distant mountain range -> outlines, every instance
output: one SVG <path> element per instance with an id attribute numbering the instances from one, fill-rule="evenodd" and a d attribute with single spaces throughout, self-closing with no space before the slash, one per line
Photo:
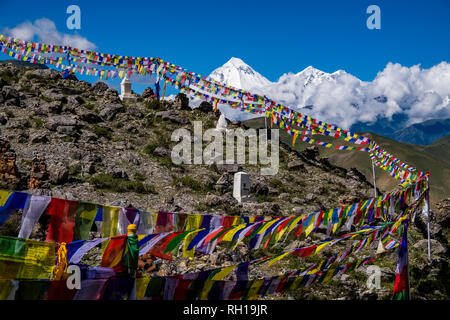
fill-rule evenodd
<path id="1" fill-rule="evenodd" d="M 438 119 L 428 120 L 421 123 L 414 124 L 403 129 L 397 131 L 393 133 L 390 137 L 398 141 L 421 145 L 429 145 L 441 138 L 447 136 L 450 132 L 450 118 L 446 119 Z"/>
<path id="2" fill-rule="evenodd" d="M 442 137 L 450 134 L 450 127 L 447 122 L 450 117 L 450 87 L 442 86 L 450 77 L 450 65 L 444 62 L 430 69 L 408 68 L 391 63 L 371 82 L 365 82 L 342 70 L 331 73 L 327 73 L 310 66 L 299 72 L 283 74 L 277 82 L 271 82 L 240 59 L 232 57 L 228 62 L 213 71 L 210 75 L 213 80 L 269 97 L 275 101 L 327 122 L 355 131 L 371 131 L 404 142 L 427 145 Z M 221 108 L 228 119 L 244 121 L 255 116 L 227 108 Z M 444 81 L 431 81 L 440 75 Z"/>
<path id="3" fill-rule="evenodd" d="M 430 200 L 432 204 L 449 197 L 450 193 L 450 135 L 440 139 L 427 146 L 418 145 L 400 142 L 371 132 L 364 132 L 359 133 L 374 140 L 390 153 L 409 164 L 424 172 L 430 172 L 431 195 Z M 369 155 L 365 152 L 338 150 L 331 148 L 318 147 L 322 157 L 327 157 L 332 164 L 348 169 L 357 168 L 371 182 L 373 181 L 372 176 L 372 169 Z M 376 167 L 376 183 L 378 188 L 383 191 L 392 191 L 398 186 L 399 182 L 391 177 L 386 171 Z M 264 127 L 264 121 L 261 117 L 243 121 L 245 126 L 253 128 L 260 128 Z M 292 137 L 283 130 L 280 130 L 280 140 L 288 149 L 292 148 Z M 300 151 L 311 145 L 307 143 L 297 140 L 294 147 L 295 150 Z M 315 139 L 327 142 L 336 143 L 335 139 L 325 136 L 315 136 Z M 339 140 L 339 144 L 345 145 L 346 143 Z"/>

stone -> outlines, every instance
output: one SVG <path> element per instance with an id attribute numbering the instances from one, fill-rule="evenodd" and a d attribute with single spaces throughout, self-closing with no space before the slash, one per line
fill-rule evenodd
<path id="1" fill-rule="evenodd" d="M 316 160 L 316 159 L 319 155 L 319 148 L 316 146 L 311 146 L 309 147 L 308 147 L 300 153 L 303 156 L 307 159 L 310 160 Z"/>
<path id="2" fill-rule="evenodd" d="M 189 106 L 189 98 L 183 93 L 178 93 L 175 98 L 173 103 L 173 107 L 174 109 L 185 110 L 191 110 Z"/>
<path id="3" fill-rule="evenodd" d="M 126 109 L 127 114 L 128 114 L 132 116 L 140 119 L 144 118 L 144 114 L 137 108 L 135 107 L 130 107 Z"/>
<path id="4" fill-rule="evenodd" d="M 238 164 L 218 164 L 216 163 L 215 165 L 217 169 L 218 170 L 223 172 L 224 171 L 228 173 L 233 174 L 237 172 L 242 171 L 242 166 Z"/>
<path id="5" fill-rule="evenodd" d="M 289 199 L 290 198 L 290 194 L 288 193 L 281 193 L 279 196 L 280 199 L 285 200 Z"/>
<path id="6" fill-rule="evenodd" d="M 114 178 L 118 179 L 129 180 L 129 176 L 127 172 L 122 168 L 113 167 L 108 170 L 108 173 L 112 175 Z"/>
<path id="7" fill-rule="evenodd" d="M 212 206 L 216 206 L 222 203 L 222 199 L 218 196 L 216 195 L 208 194 L 205 198 L 205 204 L 212 207 Z"/>
<path id="8" fill-rule="evenodd" d="M 32 71 L 28 71 L 24 74 L 26 75 L 31 74 L 29 75 L 34 75 L 47 79 L 52 80 L 56 80 L 61 78 L 61 76 L 59 72 L 53 69 L 47 68 L 45 69 L 37 69 Z"/>
<path id="9" fill-rule="evenodd" d="M 72 127 L 79 128 L 83 127 L 83 123 L 76 119 L 70 116 L 60 115 L 56 116 L 53 116 L 48 119 L 47 124 L 47 128 L 52 131 L 56 131 L 58 127 Z"/>
<path id="10" fill-rule="evenodd" d="M 49 140 L 46 133 L 42 132 L 34 132 L 30 137 L 30 142 L 33 144 L 44 144 L 49 142 Z"/>
<path id="11" fill-rule="evenodd" d="M 261 195 L 268 195 L 269 193 L 269 188 L 267 184 L 262 181 L 252 181 L 251 184 L 251 192 L 254 193 Z"/>
<path id="12" fill-rule="evenodd" d="M 50 89 L 48 89 L 42 92 L 42 94 L 41 94 L 43 97 L 52 101 L 58 101 L 67 102 L 67 99 L 60 89 L 54 88 Z"/>
<path id="13" fill-rule="evenodd" d="M 76 109 L 76 113 L 79 117 L 79 119 L 86 122 L 90 124 L 94 124 L 98 123 L 103 122 L 102 118 L 100 116 L 93 112 L 84 108 L 81 107 Z"/>
<path id="14" fill-rule="evenodd" d="M 124 108 L 122 104 L 110 104 L 108 105 L 100 111 L 99 116 L 105 121 L 110 121 L 114 119 L 117 114 L 124 111 Z"/>
<path id="15" fill-rule="evenodd" d="M 57 114 L 61 113 L 62 109 L 62 105 L 61 101 L 57 100 L 58 101 L 53 101 L 42 104 L 41 108 L 46 112 L 49 113 Z"/>
<path id="16" fill-rule="evenodd" d="M 120 104 L 122 103 L 122 99 L 121 101 L 118 91 L 112 88 L 108 88 L 104 93 L 101 102 L 101 104 L 112 104 L 110 103 L 116 104 Z"/>
<path id="17" fill-rule="evenodd" d="M 147 87 L 142 93 L 142 98 L 147 99 L 151 99 L 156 98 L 155 94 L 152 88 L 151 87 Z"/>
<path id="18" fill-rule="evenodd" d="M 67 166 L 62 163 L 57 163 L 59 164 L 49 166 L 48 170 L 49 172 L 49 182 L 55 185 L 60 185 L 66 183 L 68 179 L 69 175 L 69 170 Z"/>
<path id="19" fill-rule="evenodd" d="M 153 153 L 161 157 L 170 157 L 171 155 L 171 150 L 163 147 L 158 147 L 154 149 Z"/>
<path id="20" fill-rule="evenodd" d="M 293 209 L 291 210 L 293 214 L 300 215 L 305 213 L 305 209 L 302 207 L 293 207 L 295 208 L 291 208 Z"/>
<path id="21" fill-rule="evenodd" d="M 306 171 L 304 164 L 302 163 L 298 160 L 293 160 L 289 162 L 288 165 L 287 164 L 289 170 L 295 170 L 302 171 Z"/>
<path id="22" fill-rule="evenodd" d="M 292 200 L 293 203 L 298 204 L 304 204 L 305 202 L 305 200 L 301 198 L 297 197 L 294 197 Z"/>
<path id="23" fill-rule="evenodd" d="M 203 103 L 202 101 L 197 109 L 202 112 L 208 113 L 209 112 L 213 112 L 214 110 L 212 104 L 208 103 L 210 102 L 203 101 Z"/>
<path id="24" fill-rule="evenodd" d="M 355 203 L 357 203 L 361 201 L 358 197 L 349 195 L 344 195 L 339 197 L 339 206 L 344 206 L 349 205 Z"/>
<path id="25" fill-rule="evenodd" d="M 175 123 L 182 124 L 189 124 L 190 122 L 188 119 L 182 116 L 180 116 L 178 111 L 174 110 L 166 110 L 168 111 L 164 111 L 156 112 L 155 116 L 157 117 L 161 117 L 163 121 L 164 120 L 168 120 L 171 121 Z"/>
<path id="26" fill-rule="evenodd" d="M 443 254 L 447 252 L 447 249 L 438 241 L 434 239 L 431 239 L 430 243 L 431 249 L 431 253 L 434 254 Z M 428 240 L 426 239 L 422 239 L 413 245 L 414 248 L 422 250 L 424 254 L 427 254 L 428 246 Z"/>
<path id="27" fill-rule="evenodd" d="M 103 94 L 109 87 L 105 82 L 99 81 L 92 85 L 91 90 L 92 91 L 98 94 Z"/>
<path id="28" fill-rule="evenodd" d="M 7 122 L 9 118 L 8 117 L 6 114 L 6 113 L 1 112 L 0 115 L 0 125 L 5 125 Z"/>
<path id="29" fill-rule="evenodd" d="M 444 228 L 449 228 L 450 226 L 450 198 L 449 198 L 439 201 L 436 205 L 436 209 L 433 215 L 435 222 Z"/>
<path id="30" fill-rule="evenodd" d="M 2 89 L 1 94 L 3 98 L 3 103 L 7 106 L 20 106 L 20 102 L 19 93 L 14 87 L 10 86 L 4 86 Z"/>
<path id="31" fill-rule="evenodd" d="M 10 143 L 6 140 L 0 139 L 0 187 L 7 189 L 18 189 L 21 181 L 21 177 L 16 164 L 16 155 L 15 151 L 11 149 Z"/>
<path id="32" fill-rule="evenodd" d="M 36 189 L 46 189 L 50 187 L 49 182 L 49 173 L 48 173 L 46 164 L 44 159 L 39 157 L 37 157 L 32 160 L 32 164 L 31 168 L 29 186 L 27 187 L 31 190 Z"/>
<path id="33" fill-rule="evenodd" d="M 3 87 L 8 85 L 8 82 L 3 79 L 0 77 L 0 89 L 4 88 Z"/>

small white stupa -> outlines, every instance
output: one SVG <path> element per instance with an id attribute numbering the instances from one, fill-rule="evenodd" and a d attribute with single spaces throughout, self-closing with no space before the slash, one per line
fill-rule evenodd
<path id="1" fill-rule="evenodd" d="M 119 96 L 121 100 L 127 102 L 125 101 L 135 100 L 135 98 L 132 93 L 131 87 L 131 83 L 126 74 L 125 76 L 121 83 L 121 92 L 120 96 Z"/>
<path id="2" fill-rule="evenodd" d="M 225 117 L 223 113 L 222 113 L 219 118 L 218 122 L 216 126 L 216 130 L 218 131 L 225 132 L 228 130 L 227 127 L 227 122 Z"/>

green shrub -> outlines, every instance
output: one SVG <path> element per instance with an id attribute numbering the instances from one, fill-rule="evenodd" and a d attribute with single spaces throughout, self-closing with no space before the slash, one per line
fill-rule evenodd
<path id="1" fill-rule="evenodd" d="M 101 173 L 90 178 L 89 181 L 92 184 L 97 188 L 111 191 L 120 193 L 127 192 L 133 192 L 141 194 L 157 194 L 157 193 L 153 185 L 145 184 L 140 181 L 131 181 L 123 179 L 114 178 L 111 174 Z"/>
<path id="2" fill-rule="evenodd" d="M 91 131 L 99 137 L 104 137 L 109 140 L 112 138 L 112 130 L 109 128 L 103 127 L 96 124 L 95 124 L 91 126 Z"/>
<path id="3" fill-rule="evenodd" d="M 209 189 L 206 185 L 192 177 L 188 176 L 183 176 L 181 177 L 175 177 L 173 181 L 174 185 L 179 186 L 184 186 L 189 188 L 195 191 L 204 192 L 210 191 L 209 190 Z"/>

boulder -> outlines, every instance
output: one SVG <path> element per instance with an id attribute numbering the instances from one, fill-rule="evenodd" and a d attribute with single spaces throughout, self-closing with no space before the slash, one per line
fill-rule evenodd
<path id="1" fill-rule="evenodd" d="M 62 105 L 61 101 L 57 100 L 55 101 L 53 101 L 42 104 L 41 108 L 46 112 L 48 113 L 57 114 L 61 113 L 62 109 Z"/>
<path id="2" fill-rule="evenodd" d="M 298 160 L 293 160 L 288 163 L 288 168 L 289 170 L 302 171 L 306 171 L 304 164 L 302 163 Z"/>
<path id="3" fill-rule="evenodd" d="M 20 174 L 16 165 L 16 153 L 12 150 L 9 142 L 0 138 L 0 188 L 17 189 L 20 183 L 21 179 Z"/>
<path id="4" fill-rule="evenodd" d="M 208 112 L 213 112 L 214 110 L 213 105 L 211 103 L 204 101 L 202 102 L 201 102 L 198 108 L 199 111 L 207 113 Z"/>
<path id="5" fill-rule="evenodd" d="M 450 198 L 449 198 L 439 201 L 436 205 L 436 209 L 434 215 L 435 222 L 444 228 L 449 228 L 450 226 Z"/>
<path id="6" fill-rule="evenodd" d="M 161 111 L 156 113 L 155 116 L 157 117 L 161 117 L 163 121 L 164 120 L 168 120 L 171 121 L 175 123 L 182 124 L 189 124 L 190 122 L 188 119 L 182 116 L 180 116 L 178 111 L 174 110 L 168 110 L 166 111 Z"/>
<path id="7" fill-rule="evenodd" d="M 137 118 L 141 119 L 144 118 L 144 114 L 137 108 L 132 106 L 128 108 L 127 107 L 126 113 L 130 115 Z"/>
<path id="8" fill-rule="evenodd" d="M 47 139 L 47 134 L 42 132 L 36 132 L 32 134 L 31 134 L 30 138 L 30 142 L 33 144 L 41 144 L 48 143 L 49 141 L 48 137 Z"/>
<path id="9" fill-rule="evenodd" d="M 183 93 L 178 93 L 175 98 L 173 103 L 173 107 L 176 109 L 185 110 L 191 110 L 189 106 L 189 98 Z"/>
<path id="10" fill-rule="evenodd" d="M 431 239 L 431 244 L 430 242 L 431 249 L 431 253 L 434 254 L 442 254 L 446 253 L 447 249 L 438 241 L 434 239 Z M 412 246 L 417 249 L 423 250 L 424 254 L 427 254 L 428 246 L 428 241 L 427 239 L 424 239 L 420 240 Z"/>
<path id="11" fill-rule="evenodd" d="M 236 172 L 242 171 L 242 166 L 238 164 L 215 164 L 216 167 L 218 171 L 224 171 L 231 174 L 238 173 Z"/>
<path id="12" fill-rule="evenodd" d="M 108 170 L 107 173 L 112 175 L 114 178 L 118 179 L 129 180 L 129 176 L 127 172 L 122 168 L 113 167 Z"/>
<path id="13" fill-rule="evenodd" d="M 163 147 L 158 147 L 154 149 L 153 153 L 161 157 L 170 157 L 171 155 L 171 150 Z"/>
<path id="14" fill-rule="evenodd" d="M 44 69 L 37 69 L 32 71 L 28 71 L 24 74 L 26 75 L 30 74 L 31 75 L 35 75 L 46 79 L 55 80 L 56 80 L 62 77 L 61 76 L 59 72 L 53 69 L 48 68 Z"/>
<path id="15" fill-rule="evenodd" d="M 4 125 L 6 124 L 8 120 L 8 115 L 7 117 L 6 113 L 1 112 L 0 115 L 0 125 Z"/>
<path id="16" fill-rule="evenodd" d="M 67 166 L 62 163 L 60 163 L 53 165 L 49 166 L 48 170 L 49 172 L 49 182 L 55 185 L 61 185 L 67 182 L 69 175 L 69 170 Z"/>
<path id="17" fill-rule="evenodd" d="M 125 109 L 122 104 L 116 103 L 112 103 L 114 104 L 110 104 L 104 105 L 104 108 L 100 111 L 99 116 L 105 121 L 109 121 L 113 120 L 118 113 L 123 112 L 124 112 Z"/>
<path id="18" fill-rule="evenodd" d="M 222 199 L 219 196 L 211 194 L 208 194 L 205 198 L 205 204 L 206 204 L 211 207 L 216 206 L 222 203 Z"/>
<path id="19" fill-rule="evenodd" d="M 58 115 L 60 116 L 53 116 L 49 118 L 47 124 L 47 128 L 52 131 L 56 131 L 58 127 L 70 127 L 81 128 L 83 125 L 83 123 L 76 119 L 72 117 L 63 115 Z"/>
<path id="20" fill-rule="evenodd" d="M 118 91 L 112 88 L 108 88 L 104 93 L 103 95 L 102 102 L 104 104 L 112 103 L 115 104 L 121 104 L 121 101 L 119 96 Z"/>
<path id="21" fill-rule="evenodd" d="M 41 95 L 45 98 L 52 101 L 58 101 L 67 102 L 67 99 L 64 94 L 63 94 L 61 89 L 57 88 L 51 88 L 53 89 L 48 89 L 44 91 L 43 91 Z"/>
<path id="22" fill-rule="evenodd" d="M 79 117 L 79 119 L 86 122 L 90 124 L 95 124 L 103 121 L 101 117 L 95 113 L 82 107 L 76 109 L 76 113 Z"/>
<path id="23" fill-rule="evenodd" d="M 316 159 L 319 155 L 319 150 L 317 146 L 311 146 L 309 147 L 308 147 L 300 153 L 307 159 L 310 160 L 316 160 Z"/>
<path id="24" fill-rule="evenodd" d="M 4 88 L 3 87 L 8 85 L 8 84 L 5 80 L 0 77 L 0 89 Z"/>
<path id="25" fill-rule="evenodd" d="M 142 98 L 147 99 L 154 98 L 155 96 L 154 92 L 151 87 L 147 87 L 142 93 Z"/>
<path id="26" fill-rule="evenodd" d="M 30 174 L 29 189 L 33 190 L 34 189 L 45 189 L 50 187 L 49 182 L 49 175 L 45 161 L 43 158 L 37 157 L 32 160 L 32 165 Z"/>
<path id="27" fill-rule="evenodd" d="M 99 81 L 92 85 L 92 86 L 90 90 L 98 94 L 102 94 L 107 90 L 108 90 L 109 87 L 105 82 Z"/>
<path id="28" fill-rule="evenodd" d="M 1 93 L 3 99 L 3 103 L 8 106 L 20 106 L 20 102 L 19 93 L 14 87 L 10 86 L 3 86 Z"/>
<path id="29" fill-rule="evenodd" d="M 269 193 L 269 188 L 267 184 L 265 182 L 257 180 L 252 180 L 251 183 L 251 189 L 250 187 L 251 193 L 255 193 L 261 195 L 268 195 Z"/>

